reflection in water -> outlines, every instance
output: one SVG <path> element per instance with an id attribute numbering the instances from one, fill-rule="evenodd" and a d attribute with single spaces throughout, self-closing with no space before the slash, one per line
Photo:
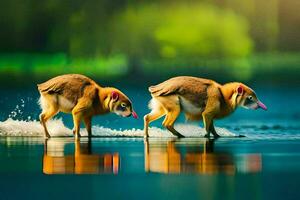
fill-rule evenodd
<path id="1" fill-rule="evenodd" d="M 175 139 L 167 140 L 147 139 L 144 144 L 144 166 L 146 172 L 167 173 L 187 173 L 210 174 L 215 174 L 222 173 L 230 175 L 238 173 L 254 173 L 262 171 L 262 165 L 261 154 L 240 154 L 234 153 L 229 149 L 222 149 L 222 145 L 219 145 L 215 140 L 203 139 L 188 138 L 184 139 Z M 118 174 L 120 170 L 120 149 L 115 150 L 111 153 L 95 153 L 90 140 L 75 141 L 71 138 L 68 140 L 60 138 L 52 138 L 45 141 L 43 161 L 43 172 L 46 174 L 98 174 L 109 173 Z M 142 165 L 140 166 L 136 164 L 143 161 L 136 158 L 132 159 L 132 153 L 125 157 L 126 169 L 121 169 L 124 171 L 140 170 L 144 170 Z"/>
<path id="2" fill-rule="evenodd" d="M 261 154 L 242 154 L 234 155 L 230 153 L 214 151 L 214 144 L 215 140 L 206 139 L 194 141 L 181 139 L 179 140 L 174 140 L 162 142 L 163 141 L 153 141 L 145 140 L 145 171 L 148 172 L 171 173 L 188 173 L 211 174 L 221 173 L 230 174 L 234 174 L 238 172 L 245 173 L 257 172 L 261 171 Z"/>
<path id="3" fill-rule="evenodd" d="M 92 174 L 111 173 L 116 174 L 119 172 L 120 158 L 118 153 L 112 153 L 98 154 L 92 153 L 91 141 L 90 140 L 79 142 L 81 141 L 67 140 L 61 140 L 57 138 L 52 138 L 45 141 L 44 153 L 43 160 L 43 172 L 46 174 Z M 74 142 L 75 148 L 74 153 L 70 154 L 65 154 L 67 145 L 72 145 Z"/>

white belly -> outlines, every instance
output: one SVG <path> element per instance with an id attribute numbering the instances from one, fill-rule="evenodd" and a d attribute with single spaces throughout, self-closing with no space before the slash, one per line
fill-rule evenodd
<path id="1" fill-rule="evenodd" d="M 75 105 L 74 103 L 73 103 L 69 100 L 59 95 L 58 96 L 58 102 L 59 110 L 63 112 L 71 112 Z"/>
<path id="2" fill-rule="evenodd" d="M 197 107 L 187 100 L 182 97 L 180 97 L 180 100 L 181 106 L 184 112 L 192 114 L 198 114 L 202 113 L 203 109 L 204 108 L 201 108 Z"/>

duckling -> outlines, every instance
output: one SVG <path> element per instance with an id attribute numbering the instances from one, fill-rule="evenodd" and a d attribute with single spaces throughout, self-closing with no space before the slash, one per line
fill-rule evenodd
<path id="1" fill-rule="evenodd" d="M 41 84 L 38 84 L 38 89 L 40 93 L 40 100 L 39 100 L 42 111 L 40 115 L 40 121 L 44 129 L 45 137 L 49 138 L 50 136 L 46 124 L 47 121 L 59 112 L 72 113 L 74 125 L 73 133 L 75 134 L 75 137 L 80 137 L 80 124 L 82 119 L 86 127 L 89 137 L 92 137 L 91 121 L 93 116 L 106 114 L 111 112 L 123 117 L 133 116 L 135 118 L 139 118 L 133 108 L 132 103 L 128 97 L 118 89 L 111 87 L 102 87 L 91 79 L 83 75 L 77 74 L 67 74 L 65 75 L 57 76 Z"/>
<path id="2" fill-rule="evenodd" d="M 149 91 L 151 94 L 152 98 L 149 103 L 150 113 L 144 116 L 144 136 L 148 138 L 148 127 L 151 122 L 165 116 L 165 118 L 162 124 L 166 128 L 177 137 L 185 137 L 174 128 L 174 123 L 181 112 L 183 112 L 187 120 L 203 120 L 204 126 L 206 133 L 205 137 L 210 137 L 211 132 L 215 138 L 219 136 L 214 127 L 214 119 L 218 119 L 223 118 L 233 113 L 237 107 L 242 107 L 248 109 L 256 109 L 260 108 L 267 111 L 267 108 L 258 98 L 254 90 L 242 83 L 238 82 L 233 82 L 222 85 L 212 80 L 201 78 L 186 76 L 178 76 L 165 81 L 157 85 L 149 87 Z"/>

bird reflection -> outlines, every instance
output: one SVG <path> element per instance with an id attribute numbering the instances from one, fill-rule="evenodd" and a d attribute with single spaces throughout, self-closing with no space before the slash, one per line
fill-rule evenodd
<path id="1" fill-rule="evenodd" d="M 48 174 L 95 174 L 110 173 L 117 174 L 119 171 L 120 158 L 118 153 L 112 153 L 98 154 L 92 152 L 92 147 L 91 140 L 83 141 L 75 140 L 77 141 L 56 138 L 46 139 L 44 147 L 43 166 L 43 173 Z M 67 147 L 74 145 L 74 150 Z M 70 153 L 67 153 L 69 149 Z"/>
<path id="2" fill-rule="evenodd" d="M 166 141 L 148 140 L 145 140 L 145 172 L 172 173 L 188 173 L 211 174 L 223 173 L 227 174 L 244 173 L 252 173 L 261 171 L 261 154 L 240 154 L 234 155 L 231 153 L 221 151 L 217 151 L 214 149 L 215 139 L 199 139 L 195 140 L 187 139 L 183 139 Z"/>

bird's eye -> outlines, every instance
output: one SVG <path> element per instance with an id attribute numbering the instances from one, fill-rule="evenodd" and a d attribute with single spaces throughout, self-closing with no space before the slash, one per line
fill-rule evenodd
<path id="1" fill-rule="evenodd" d="M 125 103 L 121 103 L 121 107 L 124 108 L 126 107 L 126 104 Z"/>
<path id="2" fill-rule="evenodd" d="M 248 96 L 249 101 L 250 100 L 253 100 L 253 97 L 252 96 Z"/>

